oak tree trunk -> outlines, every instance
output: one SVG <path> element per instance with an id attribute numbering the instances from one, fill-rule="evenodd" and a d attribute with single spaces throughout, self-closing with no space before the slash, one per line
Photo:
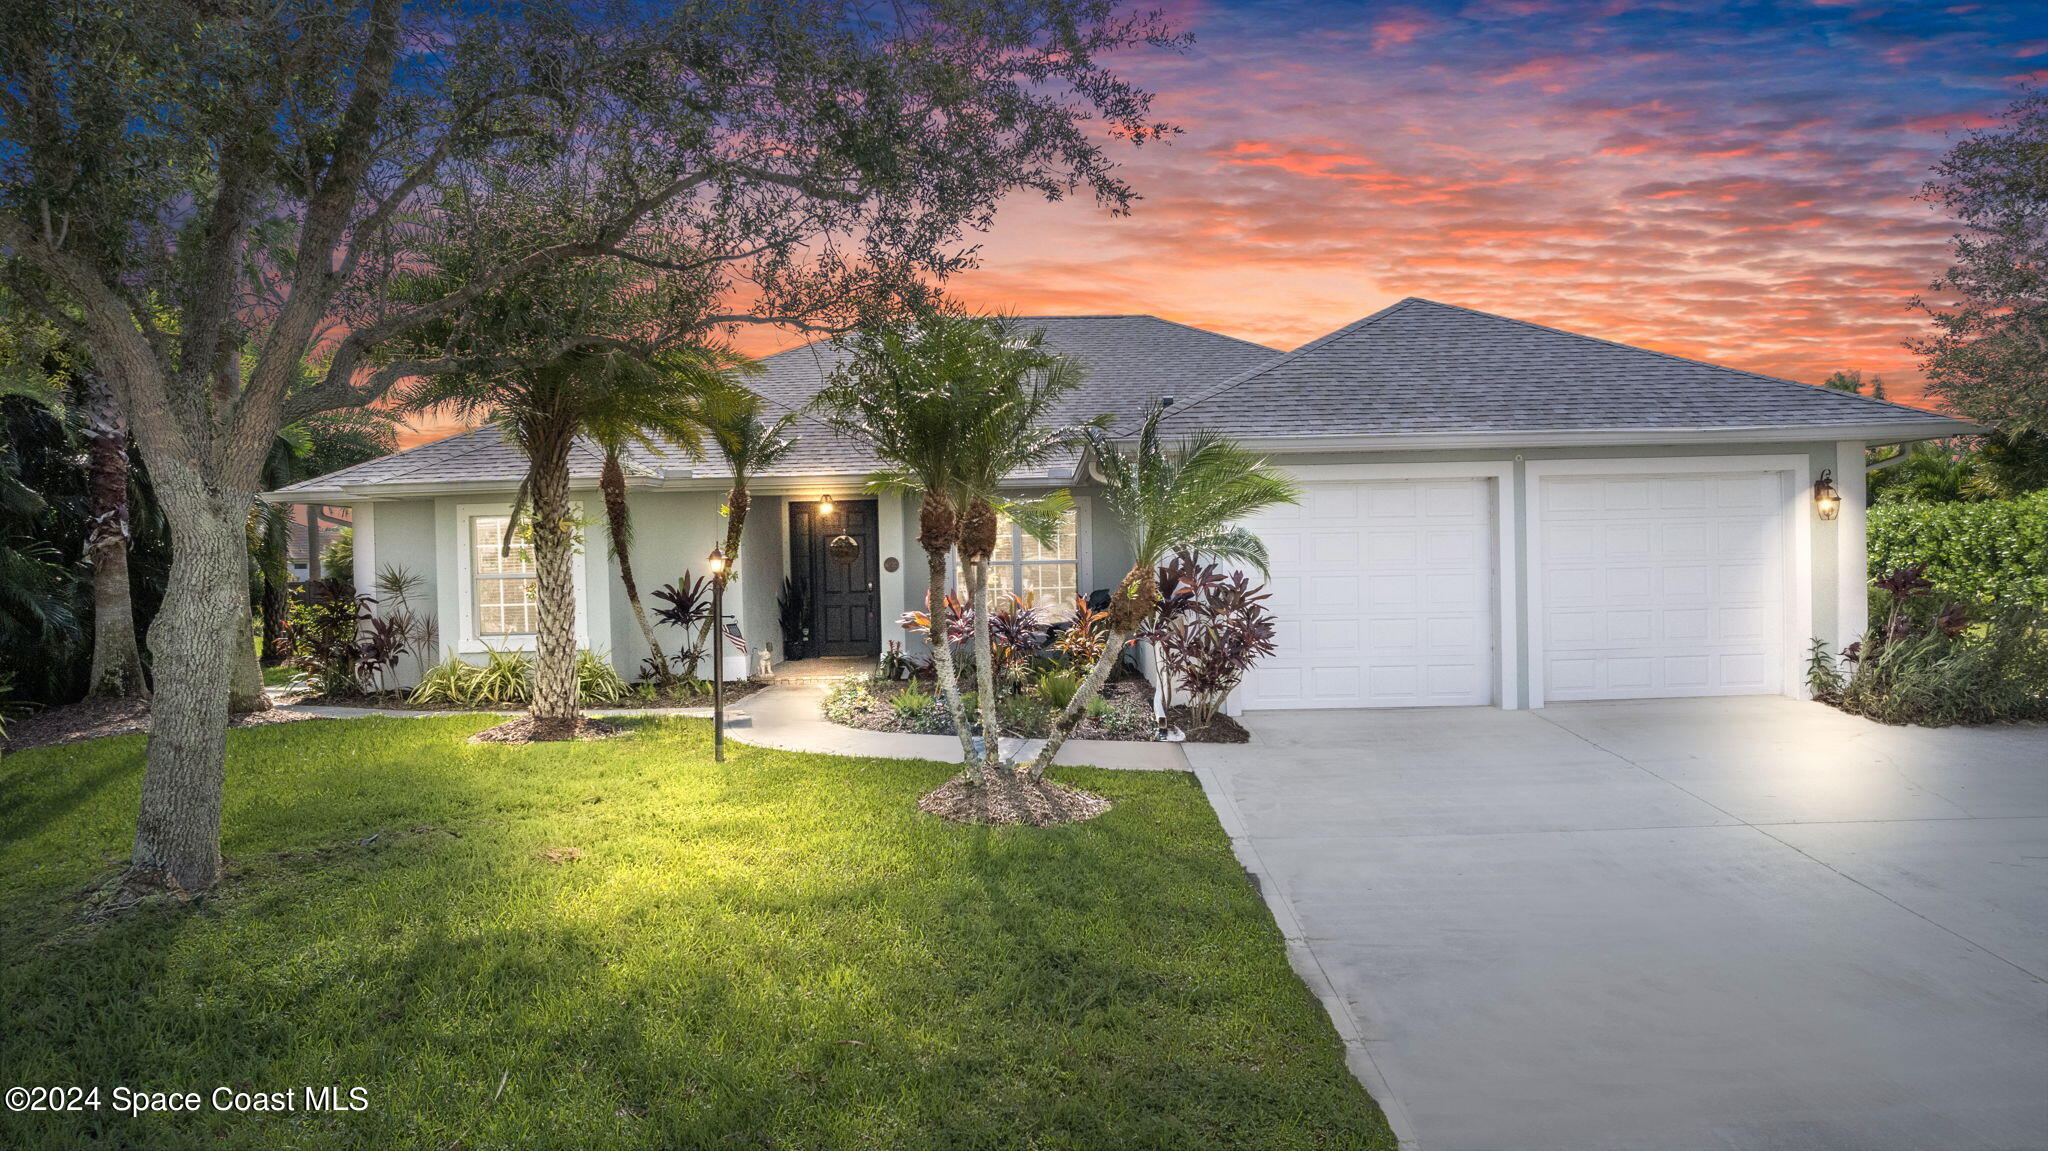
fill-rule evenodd
<path id="1" fill-rule="evenodd" d="M 148 691 L 134 616 L 129 569 L 129 462 L 126 426 L 112 391 L 96 374 L 81 375 L 81 411 L 87 442 L 90 527 L 85 550 L 93 575 L 94 633 L 88 695 L 118 698 L 147 697 Z"/>
<path id="2" fill-rule="evenodd" d="M 566 430 L 537 437 L 531 441 L 531 527 L 537 572 L 538 626 L 532 710 L 536 738 L 558 738 L 573 734 L 579 722 L 575 634 L 575 594 L 573 577 L 575 526 L 571 521 L 568 493 L 571 434 Z"/>
<path id="3" fill-rule="evenodd" d="M 245 519 L 253 493 L 216 491 L 181 461 L 164 460 L 151 468 L 171 530 L 173 553 L 165 599 L 149 638 L 157 684 L 129 885 L 132 890 L 165 889 L 196 894 L 211 887 L 218 876 L 222 791 L 232 653 L 229 621 L 242 617 L 247 556 Z M 248 647 L 246 628 L 239 642 Z"/>

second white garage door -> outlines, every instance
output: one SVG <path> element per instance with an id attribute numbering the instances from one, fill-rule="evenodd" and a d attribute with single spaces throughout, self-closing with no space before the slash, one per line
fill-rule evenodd
<path id="1" fill-rule="evenodd" d="M 1539 630 L 1541 695 L 1553 701 L 1780 692 L 1785 681 L 1786 585 L 1785 479 L 1780 471 L 1721 474 L 1546 476 L 1535 489 L 1540 525 L 1533 560 L 1541 603 L 1531 614 Z"/>
<path id="2" fill-rule="evenodd" d="M 1494 701 L 1495 634 L 1494 499 L 1490 480 L 1460 478 L 1305 484 L 1302 504 L 1274 509 L 1245 524 L 1263 538 L 1271 553 L 1271 606 L 1278 618 L 1277 653 L 1250 674 L 1239 691 L 1246 708 L 1319 708 L 1486 704 Z"/>

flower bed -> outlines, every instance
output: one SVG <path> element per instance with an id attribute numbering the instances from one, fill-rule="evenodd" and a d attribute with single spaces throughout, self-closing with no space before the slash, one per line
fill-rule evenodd
<path id="1" fill-rule="evenodd" d="M 293 696 L 289 702 L 314 705 L 442 712 L 468 711 L 497 712 L 524 709 L 530 701 L 525 696 L 489 701 L 463 702 L 451 700 L 416 701 L 407 690 L 345 695 L 321 694 Z M 585 698 L 579 704 L 582 709 L 710 707 L 712 700 L 707 681 L 698 681 L 696 686 L 681 685 L 674 691 L 663 693 L 651 682 L 644 681 L 630 686 L 623 695 L 601 700 Z M 728 706 L 764 688 L 767 684 L 753 680 L 730 681 L 725 685 L 724 698 Z M 288 693 L 274 692 L 279 697 Z"/>
<path id="2" fill-rule="evenodd" d="M 842 677 L 829 690 L 823 705 L 824 717 L 836 723 L 865 730 L 926 734 L 952 734 L 952 723 L 933 679 L 891 680 L 863 672 Z M 1075 728 L 1072 738 L 1119 741 L 1154 741 L 1153 686 L 1142 677 L 1132 676 L 1107 683 L 1089 715 Z M 1028 688 L 1005 696 L 999 705 L 1006 735 L 1033 738 L 1046 737 L 1057 711 Z M 1242 743 L 1248 738 L 1243 728 L 1227 717 L 1219 716 L 1209 726 L 1185 732 L 1188 742 Z M 1176 709 L 1175 720 L 1185 723 L 1185 709 Z"/>

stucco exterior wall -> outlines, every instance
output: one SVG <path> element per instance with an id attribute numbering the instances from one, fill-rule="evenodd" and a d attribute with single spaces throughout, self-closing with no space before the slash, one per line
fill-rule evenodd
<path id="1" fill-rule="evenodd" d="M 783 495 L 754 493 L 742 537 L 738 585 L 743 588 L 743 606 L 736 616 L 749 648 L 744 657 L 750 670 L 757 665 L 757 653 L 768 652 L 776 665 L 782 662 L 778 599 L 786 565 L 787 523 L 787 499 Z"/>
<path id="2" fill-rule="evenodd" d="M 1514 539 L 1502 577 L 1515 607 L 1510 635 L 1517 688 L 1502 703 L 1527 707 L 1529 677 L 1530 464 L 1543 461 L 1641 459 L 1654 472 L 1655 460 L 1710 456 L 1740 464 L 1744 457 L 1799 457 L 1809 480 L 1831 469 L 1845 498 L 1842 517 L 1829 522 L 1815 518 L 1809 493 L 1792 492 L 1793 513 L 1809 517 L 1805 584 L 1796 590 L 1811 618 L 1811 636 L 1787 636 L 1788 643 L 1802 649 L 1815 637 L 1837 650 L 1861 634 L 1863 597 L 1860 443 L 1794 442 L 1732 445 L 1652 444 L 1581 448 L 1479 449 L 1451 451 L 1276 453 L 1268 457 L 1284 468 L 1356 464 L 1484 463 L 1500 465 L 1504 516 Z M 462 507 L 510 499 L 509 491 L 498 496 L 441 496 L 376 502 L 358 549 L 378 570 L 395 565 L 421 578 L 414 609 L 437 612 L 442 633 L 440 647 L 427 663 L 458 647 L 457 528 Z M 705 556 L 723 539 L 722 490 L 636 491 L 628 496 L 635 526 L 634 557 L 642 595 L 651 608 L 653 589 L 705 571 Z M 805 493 L 755 492 L 738 577 L 728 588 L 726 612 L 740 623 L 752 650 L 769 650 L 780 663 L 779 593 L 790 562 L 787 503 L 791 498 L 815 498 Z M 633 679 L 647 653 L 604 538 L 599 497 L 593 490 L 575 492 L 590 528 L 584 559 L 590 645 L 607 650 L 620 673 Z M 915 501 L 896 495 L 877 496 L 878 538 L 884 561 L 895 558 L 899 570 L 881 572 L 881 637 L 921 652 L 924 644 L 897 624 L 903 612 L 924 605 L 926 574 Z M 1109 587 L 1133 562 L 1125 527 L 1083 482 L 1073 489 L 1080 512 L 1083 591 Z M 728 676 L 745 676 L 753 661 L 728 649 Z M 682 637 L 673 628 L 657 627 L 665 647 L 674 652 Z M 420 660 L 407 660 L 400 680 L 416 683 Z"/>

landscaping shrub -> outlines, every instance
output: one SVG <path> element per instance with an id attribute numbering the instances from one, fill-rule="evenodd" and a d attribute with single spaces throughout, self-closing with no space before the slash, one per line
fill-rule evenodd
<path id="1" fill-rule="evenodd" d="M 873 690 L 875 679 L 867 673 L 855 673 L 840 678 L 832 684 L 821 706 L 822 713 L 833 722 L 852 725 L 862 712 L 877 702 Z"/>
<path id="2" fill-rule="evenodd" d="M 629 693 L 628 686 L 615 670 L 604 654 L 582 649 L 577 655 L 577 683 L 580 702 L 585 705 L 613 705 L 626 698 Z"/>
<path id="3" fill-rule="evenodd" d="M 1969 503 L 1900 502 L 1880 505 L 1869 510 L 1868 543 L 1871 571 L 1884 572 L 1919 567 L 1937 595 L 1974 604 L 2021 602 L 2048 609 L 2048 490 L 2017 498 Z M 1888 607 L 1873 599 L 1873 625 L 1877 624 Z"/>
<path id="4" fill-rule="evenodd" d="M 1978 619 L 1971 605 L 1938 595 L 1936 586 L 1917 565 L 1892 571 L 1874 581 L 1873 607 L 1882 613 L 1882 622 L 1842 655 L 1855 668 L 1845 683 L 1819 652 L 1810 663 L 1809 678 L 1817 697 L 1881 722 L 1935 726 L 2048 719 L 2048 611 L 2026 603 L 1999 605 Z"/>
<path id="5" fill-rule="evenodd" d="M 413 705 L 506 708 L 525 706 L 532 701 L 532 660 L 523 652 L 488 649 L 484 664 L 473 664 L 454 655 L 426 671 L 409 699 Z M 627 698 L 631 691 L 603 656 L 586 650 L 577 654 L 579 701 L 584 706 L 617 704 Z"/>
<path id="6" fill-rule="evenodd" d="M 670 657 L 675 674 L 684 679 L 695 678 L 699 666 L 706 656 L 709 638 L 705 626 L 711 614 L 711 594 L 707 577 L 695 577 L 686 570 L 677 583 L 664 586 L 651 592 L 651 597 L 668 605 L 654 610 L 658 622 L 679 629 L 685 637 L 683 650 Z M 647 678 L 654 678 L 661 669 L 653 667 L 651 655 L 647 661 Z"/>
<path id="7" fill-rule="evenodd" d="M 1175 688 L 1188 693 L 1188 708 L 1197 727 L 1211 722 L 1231 692 L 1258 661 L 1276 651 L 1274 616 L 1264 604 L 1270 597 L 1262 585 L 1254 586 L 1243 572 L 1224 573 L 1183 554 L 1160 568 L 1158 575 L 1158 609 L 1143 637 L 1153 643 L 1160 667 L 1165 705 L 1171 710 Z"/>
<path id="8" fill-rule="evenodd" d="M 892 707 L 899 717 L 915 725 L 922 725 L 930 720 L 939 710 L 937 697 L 914 687 L 906 687 L 889 700 Z"/>
<path id="9" fill-rule="evenodd" d="M 1037 698 L 1027 694 L 1014 694 L 1003 697 L 998 703 L 997 709 L 998 719 L 1006 730 L 1017 735 L 1028 737 L 1042 736 L 1052 714 L 1049 708 Z"/>
<path id="10" fill-rule="evenodd" d="M 1000 593 L 1000 605 L 992 611 L 989 618 L 990 646 L 997 680 L 1014 679 L 1046 642 L 1047 624 L 1039 610 L 1014 593 Z"/>
<path id="11" fill-rule="evenodd" d="M 1039 700 L 1055 711 L 1064 710 L 1078 692 L 1084 680 L 1084 674 L 1075 669 L 1054 667 L 1043 670 L 1034 682 L 1032 690 Z M 1099 695 L 1090 703 L 1101 702 Z"/>
<path id="12" fill-rule="evenodd" d="M 358 637 L 364 623 L 371 618 L 371 597 L 356 594 L 352 586 L 341 580 L 326 579 L 306 585 L 290 611 L 289 622 L 294 664 L 321 694 L 344 696 L 358 695 L 364 688 Z"/>
<path id="13" fill-rule="evenodd" d="M 1099 658 L 1107 636 L 1108 612 L 1090 609 L 1087 597 L 1075 596 L 1075 615 L 1058 633 L 1053 642 L 1055 648 L 1074 669 L 1087 669 Z"/>

